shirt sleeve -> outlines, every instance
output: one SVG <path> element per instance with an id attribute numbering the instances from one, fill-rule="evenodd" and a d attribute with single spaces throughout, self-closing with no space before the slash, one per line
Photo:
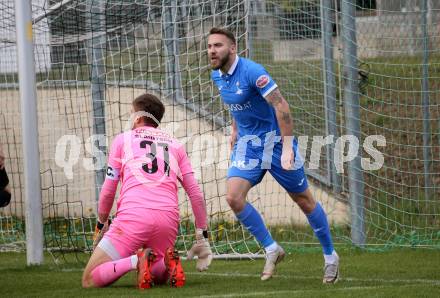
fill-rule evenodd
<path id="1" fill-rule="evenodd" d="M 108 215 L 112 207 L 117 188 L 118 183 L 120 178 L 121 160 L 121 148 L 122 146 L 121 139 L 118 135 L 113 141 L 110 148 L 108 160 L 108 164 L 106 173 L 106 177 L 103 185 L 101 189 L 98 206 L 98 214 L 104 214 Z"/>
<path id="2" fill-rule="evenodd" d="M 194 177 L 193 173 L 184 174 L 181 183 L 190 199 L 193 212 L 195 219 L 196 227 L 204 230 L 207 229 L 207 217 L 206 204 L 203 195 L 197 182 Z"/>
<path id="3" fill-rule="evenodd" d="M 261 96 L 265 97 L 278 87 L 274 80 L 271 77 L 264 67 L 259 64 L 249 65 L 247 73 L 248 74 L 249 84 L 257 90 Z"/>
<path id="4" fill-rule="evenodd" d="M 110 213 L 113 203 L 116 192 L 117 191 L 118 181 L 110 179 L 105 179 L 101 189 L 100 194 L 98 205 L 98 214 L 104 214 L 108 215 Z"/>
<path id="5" fill-rule="evenodd" d="M 189 173 L 193 173 L 193 171 L 190 160 L 183 146 L 180 146 L 178 149 L 178 162 L 181 176 L 183 177 L 185 175 Z"/>
<path id="6" fill-rule="evenodd" d="M 113 141 L 110 150 L 108 160 L 108 164 L 106 176 L 106 179 L 115 180 L 119 180 L 120 172 L 122 165 L 121 161 L 122 155 L 122 145 L 121 140 L 123 139 L 119 136 L 117 136 Z"/>

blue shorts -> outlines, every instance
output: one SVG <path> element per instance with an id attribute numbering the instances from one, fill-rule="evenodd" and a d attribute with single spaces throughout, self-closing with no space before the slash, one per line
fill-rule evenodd
<path id="1" fill-rule="evenodd" d="M 295 154 L 295 167 L 291 170 L 286 170 L 281 167 L 281 157 L 282 147 L 281 143 L 275 144 L 271 158 L 264 155 L 262 149 L 257 149 L 247 148 L 245 156 L 245 160 L 243 160 L 243 155 L 238 154 L 235 146 L 231 158 L 231 167 L 228 169 L 227 178 L 235 177 L 239 177 L 247 180 L 254 186 L 261 182 L 267 170 L 281 186 L 289 193 L 300 193 L 304 191 L 308 188 L 308 183 L 304 171 L 302 158 L 298 153 L 296 141 L 293 146 Z"/>

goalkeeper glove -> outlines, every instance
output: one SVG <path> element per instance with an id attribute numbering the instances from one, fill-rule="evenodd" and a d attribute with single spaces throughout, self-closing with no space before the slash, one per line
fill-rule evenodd
<path id="1" fill-rule="evenodd" d="M 108 221 L 106 223 L 102 223 L 98 220 L 96 225 L 94 234 L 93 239 L 93 251 L 96 248 L 106 232 L 109 230 L 109 227 L 111 223 L 111 221 L 109 218 Z"/>
<path id="2" fill-rule="evenodd" d="M 188 260 L 192 260 L 194 256 L 198 256 L 196 267 L 198 271 L 203 271 L 207 270 L 212 260 L 212 253 L 208 239 L 208 235 L 207 231 L 204 231 L 200 229 L 196 229 L 196 241 L 188 252 L 187 256 Z"/>

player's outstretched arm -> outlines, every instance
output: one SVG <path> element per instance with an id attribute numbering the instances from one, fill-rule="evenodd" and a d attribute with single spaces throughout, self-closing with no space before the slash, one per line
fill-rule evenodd
<path id="1" fill-rule="evenodd" d="M 212 252 L 209 243 L 207 229 L 207 214 L 205 200 L 198 184 L 194 176 L 190 161 L 183 146 L 178 149 L 178 163 L 182 176 L 180 181 L 190 199 L 196 225 L 196 241 L 188 253 L 188 259 L 192 259 L 194 256 L 198 256 L 196 267 L 199 271 L 207 270 L 212 260 Z"/>
<path id="2" fill-rule="evenodd" d="M 109 216 L 113 203 L 120 177 L 121 161 L 121 139 L 117 137 L 113 142 L 110 150 L 106 175 L 100 194 L 98 205 L 98 219 L 95 230 L 93 246 L 94 250 L 107 231 L 108 231 L 110 223 Z"/>
<path id="3" fill-rule="evenodd" d="M 212 253 L 209 242 L 207 228 L 207 216 L 205 200 L 198 184 L 192 172 L 190 172 L 183 175 L 182 184 L 190 199 L 196 225 L 196 240 L 187 255 L 188 259 L 190 260 L 197 256 L 197 260 L 196 267 L 198 271 L 203 271 L 207 270 L 212 261 Z"/>
<path id="4" fill-rule="evenodd" d="M 109 219 L 109 214 L 111 210 L 116 192 L 118 183 L 118 180 L 113 180 L 106 178 L 102 187 L 100 194 L 98 206 L 98 220 L 96 224 L 95 231 L 93 239 L 93 250 L 95 249 L 104 235 L 108 230 L 111 222 Z"/>
<path id="5" fill-rule="evenodd" d="M 277 87 L 264 98 L 274 107 L 276 112 L 276 116 L 278 124 L 280 128 L 283 145 L 283 150 L 281 160 L 283 169 L 291 169 L 293 164 L 294 158 L 294 154 L 292 145 L 293 137 L 293 122 L 290 111 L 289 104 L 281 94 L 281 93 Z"/>

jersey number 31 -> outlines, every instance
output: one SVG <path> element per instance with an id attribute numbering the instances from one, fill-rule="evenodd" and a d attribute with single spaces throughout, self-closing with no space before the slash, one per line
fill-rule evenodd
<path id="1" fill-rule="evenodd" d="M 150 153 L 147 153 L 146 156 L 147 158 L 151 159 L 151 164 L 149 163 L 145 163 L 142 165 L 142 169 L 147 173 L 152 174 L 156 173 L 158 170 L 158 163 L 156 155 L 157 155 L 157 146 L 161 147 L 163 149 L 164 163 L 164 172 L 168 177 L 170 169 L 169 164 L 169 157 L 168 144 L 166 143 L 156 143 L 152 141 L 145 141 L 145 140 L 140 142 L 140 148 L 144 148 L 143 149 L 147 148 L 147 144 L 150 148 Z"/>

